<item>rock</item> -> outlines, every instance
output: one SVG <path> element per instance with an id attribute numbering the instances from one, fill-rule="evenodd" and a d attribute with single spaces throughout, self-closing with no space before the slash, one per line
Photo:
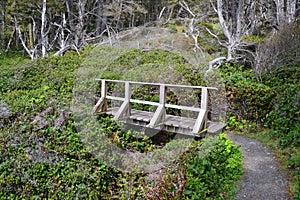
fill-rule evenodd
<path id="1" fill-rule="evenodd" d="M 0 104 L 0 119 L 4 119 L 8 118 L 12 115 L 10 111 L 9 106 L 8 107 L 7 103 L 3 102 L 1 103 Z"/>
<path id="2" fill-rule="evenodd" d="M 35 126 L 34 129 L 37 130 L 43 129 L 49 127 L 51 124 L 51 122 L 46 119 L 46 115 L 49 115 L 54 114 L 54 108 L 52 107 L 47 108 L 45 111 L 44 111 L 39 114 L 33 119 L 32 124 L 36 125 Z"/>
<path id="3" fill-rule="evenodd" d="M 68 120 L 69 119 L 71 114 L 68 112 L 64 110 L 62 110 L 62 111 L 59 116 L 59 117 L 56 118 L 54 124 L 55 129 L 62 130 L 63 130 L 63 126 L 65 126 L 67 124 Z"/>

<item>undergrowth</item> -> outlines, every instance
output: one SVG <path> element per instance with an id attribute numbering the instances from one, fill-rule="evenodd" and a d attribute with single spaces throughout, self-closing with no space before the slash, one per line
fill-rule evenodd
<path id="1" fill-rule="evenodd" d="M 129 174 L 108 166 L 96 158 L 92 152 L 82 143 L 82 132 L 78 129 L 70 108 L 72 98 L 73 86 L 77 71 L 80 67 L 83 60 L 89 52 L 82 52 L 81 56 L 68 51 L 63 57 L 52 57 L 34 61 L 30 61 L 19 56 L 1 57 L 0 66 L 0 104 L 1 108 L 0 131 L 0 199 L 88 199 L 144 199 L 155 185 L 150 185 L 147 178 L 148 174 L 143 173 Z M 195 195 L 223 198 L 230 196 L 233 183 L 241 172 L 241 160 L 239 150 L 223 137 L 210 139 L 215 145 L 204 157 L 197 157 L 201 152 L 202 142 L 195 142 L 193 148 L 165 172 L 168 176 L 172 176 L 168 170 L 173 170 L 177 167 L 182 171 L 183 179 L 187 187 L 181 188 L 183 197 L 188 199 Z M 149 137 L 133 137 L 133 133 L 120 131 L 117 124 L 113 120 L 101 118 L 99 124 L 114 144 L 128 151 L 150 152 L 155 146 Z M 189 72 L 189 65 L 185 69 L 183 59 L 176 71 L 182 74 L 191 81 L 200 81 Z M 147 58 L 154 64 L 158 62 L 164 62 L 163 58 L 167 53 L 154 52 L 147 54 Z M 172 181 L 164 181 L 171 187 L 169 193 L 174 193 L 171 182 L 181 184 L 180 179 L 172 178 Z M 212 184 L 211 181 L 218 181 L 210 177 L 222 177 L 217 184 Z M 198 184 L 208 185 L 198 191 Z M 192 169 L 199 170 L 195 174 Z M 194 157 L 198 159 L 191 162 Z"/>

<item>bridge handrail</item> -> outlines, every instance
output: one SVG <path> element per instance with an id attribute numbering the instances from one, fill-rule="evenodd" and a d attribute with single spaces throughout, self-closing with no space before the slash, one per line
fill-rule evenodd
<path id="1" fill-rule="evenodd" d="M 148 126 L 152 128 L 156 126 L 161 123 L 164 119 L 166 115 L 165 107 L 172 108 L 193 111 L 199 112 L 198 117 L 196 120 L 192 133 L 197 134 L 201 129 L 206 127 L 207 119 L 208 97 L 208 90 L 218 90 L 217 88 L 211 87 L 181 85 L 167 84 L 157 83 L 139 82 L 118 80 L 96 79 L 97 82 L 101 82 L 101 97 L 93 109 L 94 113 L 100 110 L 104 113 L 107 109 L 107 99 L 123 101 L 123 103 L 114 117 L 115 120 L 119 120 L 122 116 L 130 116 L 130 103 L 137 103 L 158 106 Z M 166 104 L 166 88 L 171 88 L 180 88 L 201 89 L 201 103 L 200 108 L 170 104 Z M 131 97 L 131 85 L 146 85 L 159 86 L 159 103 L 155 102 L 133 99 Z M 112 96 L 107 95 L 107 82 L 118 83 L 125 83 L 125 98 Z"/>
<path id="2" fill-rule="evenodd" d="M 167 87 L 178 88 L 184 88 L 199 89 L 206 88 L 210 90 L 218 90 L 218 88 L 214 87 L 195 86 L 187 85 L 181 85 L 169 84 L 159 83 L 143 82 L 128 81 L 124 80 L 119 80 L 103 79 L 96 79 L 97 82 L 102 82 L 100 81 L 105 80 L 107 82 L 124 83 L 129 82 L 130 84 L 141 85 L 149 85 L 158 86 L 163 85 Z"/>

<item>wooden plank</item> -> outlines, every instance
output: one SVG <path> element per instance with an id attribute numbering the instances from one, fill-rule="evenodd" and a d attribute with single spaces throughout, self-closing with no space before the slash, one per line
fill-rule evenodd
<path id="1" fill-rule="evenodd" d="M 116 100 L 121 101 L 125 101 L 125 98 L 119 97 L 110 96 L 106 96 L 107 99 Z"/>
<path id="2" fill-rule="evenodd" d="M 202 109 L 201 108 L 197 108 L 193 107 L 183 106 L 170 104 L 166 104 L 165 107 L 177 109 L 184 110 L 193 111 L 198 112 Z"/>
<path id="3" fill-rule="evenodd" d="M 120 107 L 114 107 L 112 108 L 108 108 L 106 114 L 110 115 L 114 115 L 118 112 L 119 108 Z"/>
<path id="4" fill-rule="evenodd" d="M 184 106 L 169 104 L 165 104 L 165 107 L 177 109 L 192 111 L 198 112 L 202 109 L 201 108 L 197 108 L 193 107 Z M 161 103 L 146 101 L 142 100 L 130 99 L 130 102 L 133 103 L 145 104 L 146 105 L 159 106 L 160 104 Z M 109 99 L 123 101 L 125 100 L 125 98 L 117 97 L 108 96 L 105 98 Z"/>
<path id="5" fill-rule="evenodd" d="M 164 124 L 168 126 L 171 126 L 183 128 L 192 130 L 194 126 L 196 119 L 183 117 L 177 116 L 167 115 Z"/>
<path id="6" fill-rule="evenodd" d="M 133 110 L 132 111 L 132 112 L 129 118 L 132 119 L 138 120 L 146 122 L 150 122 L 151 118 L 152 118 L 154 113 L 145 111 Z"/>
<path id="7" fill-rule="evenodd" d="M 159 106 L 160 104 L 156 102 L 146 101 L 142 100 L 130 99 L 131 104 L 132 103 L 136 103 L 148 105 Z"/>

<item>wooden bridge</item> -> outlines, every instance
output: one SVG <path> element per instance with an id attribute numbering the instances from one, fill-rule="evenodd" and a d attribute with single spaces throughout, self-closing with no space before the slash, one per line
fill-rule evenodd
<path id="1" fill-rule="evenodd" d="M 217 90 L 217 88 L 209 87 L 192 86 L 154 83 L 138 82 L 114 80 L 96 79 L 96 81 L 101 82 L 101 96 L 100 98 L 94 107 L 93 112 L 97 114 L 104 114 L 113 115 L 113 119 L 128 124 L 140 126 L 150 129 L 162 130 L 195 137 L 203 137 L 205 133 L 220 133 L 226 125 L 214 122 L 208 120 L 208 96 L 210 90 Z M 201 90 L 201 100 L 200 107 L 195 107 L 179 105 L 169 104 L 166 103 L 167 92 L 167 88 L 177 88 L 185 90 Z M 159 88 L 159 102 L 140 100 L 132 98 L 132 86 L 150 86 Z M 125 94 L 121 97 L 108 95 L 108 83 L 122 84 L 125 89 Z M 166 110 L 167 108 L 197 112 L 197 118 L 193 118 L 171 115 L 167 114 Z M 131 103 L 133 103 L 153 106 L 157 107 L 154 112 L 132 109 Z M 121 106 L 108 108 L 107 100 L 113 100 L 122 101 Z"/>

